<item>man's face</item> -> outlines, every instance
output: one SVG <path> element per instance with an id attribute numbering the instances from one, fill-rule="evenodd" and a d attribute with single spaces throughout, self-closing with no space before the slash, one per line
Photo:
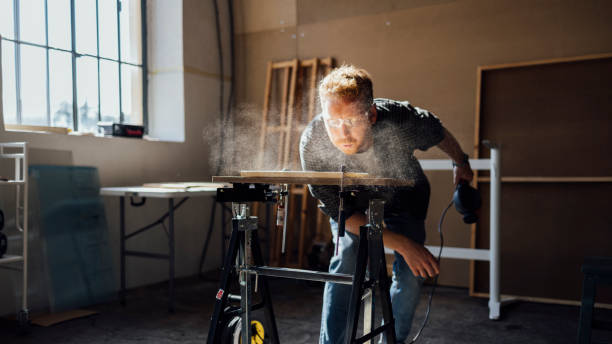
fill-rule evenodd
<path id="1" fill-rule="evenodd" d="M 371 126 L 375 121 L 375 114 L 371 114 L 371 111 L 364 111 L 362 105 L 356 102 L 348 102 L 340 99 L 338 100 L 325 100 L 322 102 L 323 108 L 323 117 L 328 135 L 333 144 L 341 151 L 345 154 L 350 155 L 364 151 L 368 148 L 371 142 Z"/>

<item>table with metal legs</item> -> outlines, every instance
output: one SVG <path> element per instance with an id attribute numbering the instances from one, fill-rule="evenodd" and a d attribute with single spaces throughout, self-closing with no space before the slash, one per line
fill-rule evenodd
<path id="1" fill-rule="evenodd" d="M 150 187 L 111 187 L 101 188 L 101 196 L 119 196 L 120 232 L 120 274 L 121 278 L 120 297 L 121 304 L 125 306 L 126 276 L 126 257 L 130 256 L 168 261 L 168 293 L 169 297 L 168 308 L 170 312 L 174 312 L 174 302 L 175 296 L 174 289 L 175 267 L 175 211 L 190 198 L 206 196 L 210 197 L 216 194 L 218 184 L 209 183 L 211 186 L 204 186 L 179 189 L 174 189 Z M 154 198 L 167 199 L 167 212 L 154 222 L 130 233 L 126 232 L 126 198 L 130 198 L 130 204 L 136 207 L 144 205 L 147 198 Z M 164 226 L 168 239 L 168 254 L 164 254 L 126 249 L 126 241 L 157 226 Z M 210 221 L 208 231 L 207 238 L 209 238 L 215 222 Z M 141 198 L 141 202 L 135 202 L 134 198 Z M 181 200 L 175 203 L 175 199 Z M 167 228 L 164 221 L 168 223 Z"/>

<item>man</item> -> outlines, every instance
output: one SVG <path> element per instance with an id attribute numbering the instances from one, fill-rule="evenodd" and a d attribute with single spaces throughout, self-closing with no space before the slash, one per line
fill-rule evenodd
<path id="1" fill-rule="evenodd" d="M 390 291 L 395 322 L 396 337 L 399 343 L 406 340 L 410 332 L 413 317 L 419 298 L 420 288 L 424 280 L 440 273 L 437 261 L 423 245 L 425 240 L 425 220 L 428 206 L 430 191 L 429 183 L 413 153 L 415 149 L 424 150 L 436 145 L 454 161 L 454 182 L 471 181 L 473 176 L 468 159 L 451 133 L 444 128 L 437 117 L 425 110 L 415 107 L 408 103 L 386 99 L 373 99 L 372 81 L 367 71 L 351 66 L 343 66 L 334 70 L 321 81 L 319 91 L 322 113 L 312 120 L 302 134 L 300 145 L 300 156 L 303 170 L 320 171 L 340 171 L 341 164 L 345 166 L 347 171 L 369 173 L 374 176 L 415 180 L 415 187 L 385 188 L 385 199 L 383 240 L 384 246 L 394 251 L 393 277 Z M 350 295 L 350 286 L 327 282 L 325 286 L 323 304 L 320 343 L 340 343 L 345 341 L 345 330 L 347 306 Z M 365 214 L 367 204 L 356 199 L 345 202 L 346 222 L 346 235 L 339 240 L 338 254 L 331 258 L 329 270 L 333 273 L 353 273 L 357 254 L 359 227 L 368 223 Z M 322 210 L 329 216 L 333 235 L 336 243 L 338 228 L 339 187 L 335 186 L 309 186 L 312 195 L 322 203 Z"/>

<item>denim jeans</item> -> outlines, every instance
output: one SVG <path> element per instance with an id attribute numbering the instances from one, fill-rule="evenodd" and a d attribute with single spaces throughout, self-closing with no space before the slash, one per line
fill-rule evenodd
<path id="1" fill-rule="evenodd" d="M 410 332 L 414 313 L 419 301 L 420 289 L 424 279 L 414 276 L 400 253 L 394 252 L 395 260 L 393 264 L 393 274 L 390 292 L 395 322 L 396 342 L 401 343 L 407 339 Z M 348 307 L 352 286 L 327 282 L 324 289 L 323 304 L 319 344 L 331 344 L 344 343 L 346 339 L 346 326 Z M 359 237 L 346 231 L 345 237 L 340 238 L 338 250 L 338 254 L 333 256 L 330 261 L 329 273 L 339 273 L 354 274 L 357 256 Z M 386 229 L 406 236 L 419 243 L 423 244 L 425 237 L 424 221 L 412 219 L 409 215 L 385 217 Z M 333 219 L 330 220 L 334 243 L 336 242 L 338 225 Z"/>

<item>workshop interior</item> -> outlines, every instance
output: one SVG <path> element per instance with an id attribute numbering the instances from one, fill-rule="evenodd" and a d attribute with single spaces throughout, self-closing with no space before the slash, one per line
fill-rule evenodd
<path id="1" fill-rule="evenodd" d="M 612 34 L 612 1 L 406 0 L 0 0 L 0 343 L 612 343 Z"/>

